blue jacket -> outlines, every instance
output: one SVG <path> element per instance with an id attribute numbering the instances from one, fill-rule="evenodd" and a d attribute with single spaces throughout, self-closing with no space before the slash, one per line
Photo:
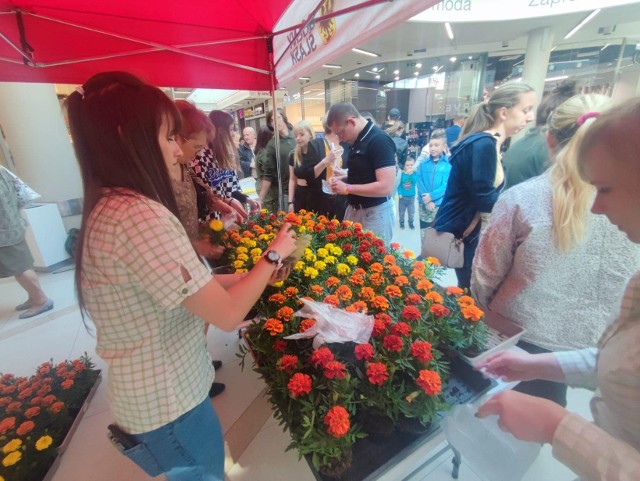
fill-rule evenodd
<path id="1" fill-rule="evenodd" d="M 451 232 L 459 238 L 472 222 L 476 212 L 490 213 L 504 185 L 504 181 L 497 189 L 493 186 L 496 175 L 497 162 L 496 139 L 488 133 L 480 132 L 469 136 L 458 143 L 454 148 L 450 159 L 451 171 L 446 191 L 435 221 L 435 229 L 440 232 Z"/>
<path id="2" fill-rule="evenodd" d="M 417 183 L 419 200 L 422 202 L 422 195 L 426 193 L 430 194 L 432 200 L 436 206 L 440 206 L 444 196 L 451 170 L 451 165 L 446 155 L 442 154 L 438 162 L 434 162 L 431 157 L 422 158 L 417 168 L 418 179 Z"/>

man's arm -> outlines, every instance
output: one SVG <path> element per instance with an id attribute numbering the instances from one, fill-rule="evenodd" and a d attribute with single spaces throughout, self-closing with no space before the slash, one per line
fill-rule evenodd
<path id="1" fill-rule="evenodd" d="M 376 181 L 366 184 L 348 184 L 334 177 L 331 181 L 331 185 L 334 192 L 345 195 L 352 194 L 364 197 L 383 197 L 392 195 L 394 188 L 396 171 L 395 166 L 384 167 L 376 170 Z"/>

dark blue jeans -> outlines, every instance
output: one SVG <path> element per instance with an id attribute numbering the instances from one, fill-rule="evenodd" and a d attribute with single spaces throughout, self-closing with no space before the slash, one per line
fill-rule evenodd
<path id="1" fill-rule="evenodd" d="M 458 281 L 458 286 L 461 288 L 470 288 L 472 265 L 475 254 L 479 241 L 481 222 L 478 222 L 478 224 L 471 234 L 464 239 L 464 264 L 462 268 L 455 269 L 456 274 Z"/>

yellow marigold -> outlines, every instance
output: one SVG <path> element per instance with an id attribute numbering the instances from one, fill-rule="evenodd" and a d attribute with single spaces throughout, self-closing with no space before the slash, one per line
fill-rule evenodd
<path id="1" fill-rule="evenodd" d="M 433 257 L 429 257 L 426 259 L 427 263 L 439 266 L 441 265 L 440 261 L 437 258 Z"/>
<path id="2" fill-rule="evenodd" d="M 324 260 L 325 263 L 328 264 L 335 264 L 337 261 L 336 257 L 331 255 L 328 255 Z"/>
<path id="3" fill-rule="evenodd" d="M 303 270 L 305 267 L 305 263 L 302 261 L 298 261 L 294 266 L 294 270 L 299 271 Z"/>
<path id="4" fill-rule="evenodd" d="M 22 455 L 21 451 L 14 451 L 9 454 L 2 460 L 2 464 L 4 467 L 8 467 L 13 465 L 20 461 L 22 457 Z"/>
<path id="5" fill-rule="evenodd" d="M 241 242 L 243 242 L 241 243 L 249 248 L 253 248 L 257 246 L 257 244 L 255 240 L 248 238 L 244 237 Z"/>
<path id="6" fill-rule="evenodd" d="M 240 269 L 236 269 L 235 273 L 243 273 L 248 272 L 248 269 L 244 268 Z M 274 285 L 275 287 L 275 284 Z"/>
<path id="7" fill-rule="evenodd" d="M 323 259 L 329 255 L 329 251 L 327 249 L 323 248 L 319 248 L 317 251 L 317 257 L 322 258 L 324 258 Z"/>
<path id="8" fill-rule="evenodd" d="M 301 235 L 302 234 L 306 233 L 308 229 L 304 226 L 300 226 L 299 228 L 298 226 L 298 231 Z"/>
<path id="9" fill-rule="evenodd" d="M 438 293 L 434 291 L 430 291 L 432 292 L 428 292 L 425 296 L 425 299 L 432 301 L 434 303 L 438 304 L 442 304 L 443 300 L 442 296 Z"/>
<path id="10" fill-rule="evenodd" d="M 239 269 L 243 267 L 244 267 L 244 261 L 240 260 L 237 260 L 232 263 L 234 264 L 232 264 L 235 269 Z"/>
<path id="11" fill-rule="evenodd" d="M 272 287 L 277 288 L 283 287 L 284 281 L 279 281 L 272 284 Z M 239 272 L 238 270 L 237 272 Z"/>
<path id="12" fill-rule="evenodd" d="M 457 300 L 458 305 L 461 307 L 465 307 L 474 306 L 475 302 L 473 298 L 467 295 L 466 295 L 459 297 Z"/>
<path id="13" fill-rule="evenodd" d="M 249 255 L 244 253 L 242 253 L 237 255 L 237 260 L 246 261 L 249 259 Z"/>
<path id="14" fill-rule="evenodd" d="M 262 255 L 263 251 L 263 250 L 259 248 L 255 248 L 250 251 L 250 255 L 253 257 L 258 257 Z"/>
<path id="15" fill-rule="evenodd" d="M 331 243 L 326 243 L 328 244 L 325 244 L 324 248 L 328 251 L 330 252 L 333 247 L 335 247 L 335 244 Z"/>
<path id="16" fill-rule="evenodd" d="M 36 450 L 41 451 L 42 451 L 48 448 L 53 442 L 53 440 L 51 436 L 46 435 L 41 437 L 36 441 L 35 446 Z"/>
<path id="17" fill-rule="evenodd" d="M 304 271 L 304 276 L 309 278 L 314 279 L 318 276 L 319 272 L 315 268 L 311 267 L 307 267 Z"/>
<path id="18" fill-rule="evenodd" d="M 335 256 L 341 256 L 343 253 L 343 249 L 337 246 L 333 246 L 330 250 L 331 254 Z"/>
<path id="19" fill-rule="evenodd" d="M 338 263 L 336 267 L 338 274 L 344 276 L 349 275 L 351 271 L 350 267 L 347 265 L 342 263 Z"/>
<path id="20" fill-rule="evenodd" d="M 260 261 L 262 256 L 256 256 L 252 258 L 252 261 L 254 265 L 256 264 Z"/>
<path id="21" fill-rule="evenodd" d="M 22 440 L 16 438 L 7 443 L 2 449 L 3 454 L 7 454 L 17 450 L 22 446 Z"/>
<path id="22" fill-rule="evenodd" d="M 210 229 L 216 232 L 220 232 L 224 229 L 224 225 L 222 221 L 217 219 L 215 219 L 210 221 L 209 225 Z"/>
<path id="23" fill-rule="evenodd" d="M 283 323 L 279 320 L 274 318 L 270 318 L 265 322 L 264 329 L 267 330 L 271 336 L 275 336 L 283 332 L 284 328 Z"/>
<path id="24" fill-rule="evenodd" d="M 268 214 L 269 212 L 268 210 L 263 208 L 263 209 L 260 210 L 260 213 L 263 214 Z"/>
<path id="25" fill-rule="evenodd" d="M 306 249 L 305 252 L 304 257 L 307 262 L 315 262 L 317 259 L 316 255 L 309 249 Z"/>
<path id="26" fill-rule="evenodd" d="M 314 264 L 314 268 L 320 271 L 324 270 L 326 267 L 326 263 L 322 261 L 316 261 Z"/>
<path id="27" fill-rule="evenodd" d="M 248 251 L 248 249 L 247 248 L 243 246 L 240 246 L 236 248 L 236 253 L 238 254 L 247 253 Z"/>
<path id="28" fill-rule="evenodd" d="M 347 263 L 355 266 L 356 265 L 358 264 L 358 258 L 352 255 L 348 255 L 346 259 Z"/>
<path id="29" fill-rule="evenodd" d="M 471 320 L 472 322 L 476 322 L 480 320 L 484 316 L 484 312 L 476 306 L 468 306 L 460 308 L 465 319 Z"/>

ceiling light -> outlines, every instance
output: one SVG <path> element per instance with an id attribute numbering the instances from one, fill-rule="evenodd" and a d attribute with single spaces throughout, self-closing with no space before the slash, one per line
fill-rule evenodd
<path id="1" fill-rule="evenodd" d="M 545 82 L 547 82 L 561 80 L 567 79 L 570 76 L 566 75 L 561 75 L 563 76 L 550 77 L 545 79 Z"/>
<path id="2" fill-rule="evenodd" d="M 399 73 L 399 70 L 394 70 L 393 74 L 394 73 L 396 75 L 400 74 Z"/>
<path id="3" fill-rule="evenodd" d="M 449 60 L 453 63 L 454 62 L 456 62 L 457 58 L 455 56 L 451 56 Z"/>
<path id="4" fill-rule="evenodd" d="M 419 72 L 414 72 L 415 77 L 416 76 L 419 75 Z"/>
<path id="5" fill-rule="evenodd" d="M 310 80 L 310 77 L 299 77 L 299 80 Z"/>
<path id="6" fill-rule="evenodd" d="M 421 63 L 417 63 L 416 66 L 416 68 L 420 69 L 422 66 L 422 64 Z"/>
<path id="7" fill-rule="evenodd" d="M 355 77 L 357 78 L 361 75 L 359 73 L 355 73 L 354 76 Z"/>
<path id="8" fill-rule="evenodd" d="M 587 23 L 597 15 L 601 10 L 602 9 L 597 9 L 593 11 L 579 23 L 568 33 L 564 36 L 565 40 L 570 38 L 572 36 Z"/>
<path id="9" fill-rule="evenodd" d="M 376 79 L 380 79 L 380 75 L 376 75 L 375 77 Z"/>
<path id="10" fill-rule="evenodd" d="M 468 59 L 471 60 L 474 58 L 472 56 L 468 56 Z"/>
<path id="11" fill-rule="evenodd" d="M 322 67 L 327 68 L 334 68 L 339 69 L 337 68 L 342 68 L 342 65 L 332 64 L 323 64 Z"/>
<path id="12" fill-rule="evenodd" d="M 601 51 L 605 50 L 610 44 L 608 43 L 604 45 L 600 50 Z"/>
<path id="13" fill-rule="evenodd" d="M 345 81 L 345 78 L 342 78 L 341 81 Z"/>
<path id="14" fill-rule="evenodd" d="M 401 77 L 398 76 L 394 77 L 394 80 L 398 81 L 400 78 Z"/>
<path id="15" fill-rule="evenodd" d="M 360 54 L 369 56 L 374 57 L 381 57 L 381 54 L 364 50 L 357 48 L 352 48 L 352 51 L 356 53 L 360 53 Z"/>
<path id="16" fill-rule="evenodd" d="M 454 35 L 450 24 L 449 22 L 445 22 L 445 29 L 448 36 L 450 40 L 452 40 L 454 39 Z"/>
<path id="17" fill-rule="evenodd" d="M 377 72 L 378 70 L 378 68 L 377 67 L 373 67 L 372 70 L 373 72 Z"/>

